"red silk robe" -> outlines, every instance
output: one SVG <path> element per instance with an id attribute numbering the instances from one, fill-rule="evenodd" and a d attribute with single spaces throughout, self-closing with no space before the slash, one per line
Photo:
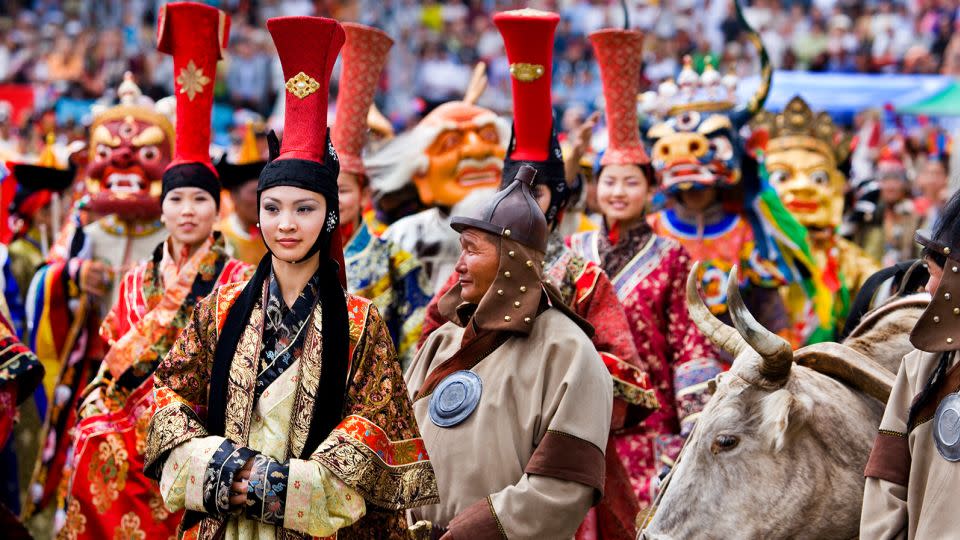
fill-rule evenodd
<path id="1" fill-rule="evenodd" d="M 127 273 L 121 282 L 118 301 L 107 315 L 101 328 L 101 335 L 111 348 L 104 360 L 103 375 L 86 390 L 73 440 L 73 461 L 67 464 L 65 474 L 70 476 L 66 506 L 66 517 L 61 536 L 73 539 L 95 539 L 111 537 L 115 531 L 130 535 L 145 534 L 144 538 L 168 538 L 175 535 L 182 513 L 171 513 L 164 507 L 156 482 L 143 475 L 143 464 L 147 425 L 155 410 L 153 371 L 166 354 L 192 314 L 200 293 L 208 293 L 218 286 L 245 280 L 251 275 L 253 267 L 225 256 L 221 240 L 179 265 L 166 256 L 142 263 Z"/>

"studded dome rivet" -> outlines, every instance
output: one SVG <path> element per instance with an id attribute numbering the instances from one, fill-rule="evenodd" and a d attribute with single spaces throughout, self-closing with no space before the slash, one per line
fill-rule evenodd
<path id="1" fill-rule="evenodd" d="M 509 316 L 504 316 L 504 320 L 505 322 L 509 322 L 513 319 Z"/>

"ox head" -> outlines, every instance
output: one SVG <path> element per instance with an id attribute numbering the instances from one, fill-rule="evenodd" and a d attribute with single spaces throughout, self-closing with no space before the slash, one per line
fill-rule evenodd
<path id="1" fill-rule="evenodd" d="M 719 375 L 713 383 L 714 395 L 703 411 L 666 485 L 652 520 L 640 537 L 648 539 L 794 537 L 851 537 L 856 535 L 863 485 L 862 472 L 882 410 L 882 403 L 834 379 L 794 363 L 794 353 L 787 341 L 762 327 L 745 307 L 739 292 L 736 266 L 728 277 L 727 290 L 734 329 L 717 319 L 704 304 L 696 287 L 696 265 L 687 280 L 687 302 L 691 318 L 713 343 L 736 358 L 729 372 Z"/>

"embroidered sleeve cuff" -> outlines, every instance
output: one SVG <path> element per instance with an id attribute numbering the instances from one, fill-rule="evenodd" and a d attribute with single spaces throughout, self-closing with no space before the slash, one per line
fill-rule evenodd
<path id="1" fill-rule="evenodd" d="M 450 523 L 444 538 L 455 540 L 500 540 L 508 538 L 495 512 L 489 496 L 471 505 L 456 516 Z"/>
<path id="2" fill-rule="evenodd" d="M 176 511 L 182 508 L 193 511 L 204 512 L 203 497 L 203 485 L 208 465 L 214 453 L 225 439 L 217 436 L 209 436 L 201 438 L 195 438 L 173 449 L 164 463 L 159 483 L 160 492 L 169 510 Z"/>
<path id="3" fill-rule="evenodd" d="M 230 489 L 236 475 L 244 466 L 249 459 L 258 454 L 249 448 L 238 446 L 231 441 L 225 439 L 214 453 L 208 465 L 204 476 L 203 487 L 203 505 L 204 511 L 213 516 L 226 515 L 230 510 Z"/>
<path id="4" fill-rule="evenodd" d="M 399 441 L 391 441 L 384 430 L 366 418 L 352 415 L 345 418 L 330 434 L 318 448 L 311 458 L 325 467 L 345 484 L 360 493 L 367 502 L 388 510 L 397 510 L 439 503 L 439 496 L 435 475 L 422 440 L 418 438 Z"/>
<path id="5" fill-rule="evenodd" d="M 187 441 L 209 435 L 196 411 L 169 389 L 161 387 L 155 390 L 154 397 L 156 405 L 156 411 L 149 425 L 144 458 L 144 473 L 150 478 L 159 479 L 165 461 L 170 451 Z"/>
<path id="6" fill-rule="evenodd" d="M 251 519 L 271 525 L 283 526 L 287 487 L 289 483 L 289 464 L 279 462 L 265 455 L 259 454 L 255 456 L 248 485 L 246 508 L 246 515 Z"/>

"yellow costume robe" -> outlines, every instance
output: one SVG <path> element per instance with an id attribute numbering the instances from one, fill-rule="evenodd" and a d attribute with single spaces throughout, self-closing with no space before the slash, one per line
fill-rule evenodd
<path id="1" fill-rule="evenodd" d="M 231 213 L 219 223 L 219 228 L 227 242 L 227 251 L 231 256 L 248 264 L 256 265 L 267 252 L 265 244 L 259 235 L 255 236 L 245 229 L 236 214 Z"/>

